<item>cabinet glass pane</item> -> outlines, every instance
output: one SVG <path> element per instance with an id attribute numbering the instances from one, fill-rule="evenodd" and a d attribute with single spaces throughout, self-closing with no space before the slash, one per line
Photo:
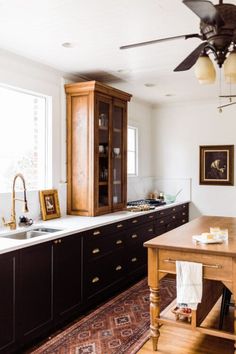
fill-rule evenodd
<path id="1" fill-rule="evenodd" d="M 109 104 L 105 102 L 99 101 L 98 124 L 99 128 L 98 151 L 98 156 L 99 162 L 98 160 L 99 176 L 99 205 L 100 207 L 109 205 L 109 191 L 108 187 L 109 175 L 109 145 L 108 147 L 109 139 Z"/>
<path id="2" fill-rule="evenodd" d="M 113 118 L 112 125 L 113 129 L 112 134 L 112 157 L 113 165 L 112 163 L 113 171 L 113 205 L 117 204 L 122 202 L 122 177 L 123 153 L 122 149 L 123 143 L 122 129 L 123 121 L 123 108 L 118 106 L 114 106 L 113 113 Z"/>

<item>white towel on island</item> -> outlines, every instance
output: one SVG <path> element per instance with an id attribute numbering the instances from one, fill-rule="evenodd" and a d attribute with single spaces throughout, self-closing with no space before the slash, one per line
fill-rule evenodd
<path id="1" fill-rule="evenodd" d="M 198 303 L 200 303 L 202 298 L 202 264 L 200 263 L 180 261 L 176 261 L 177 289 L 177 303 L 179 307 L 187 307 L 196 310 Z"/>

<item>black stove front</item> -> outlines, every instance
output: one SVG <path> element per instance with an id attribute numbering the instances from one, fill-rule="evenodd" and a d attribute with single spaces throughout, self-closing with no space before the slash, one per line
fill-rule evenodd
<path id="1" fill-rule="evenodd" d="M 129 201 L 127 204 L 127 206 L 134 206 L 145 205 L 143 204 L 148 205 L 152 207 L 155 207 L 159 206 L 164 205 L 167 203 L 162 200 L 158 199 L 139 199 L 141 200 Z"/>

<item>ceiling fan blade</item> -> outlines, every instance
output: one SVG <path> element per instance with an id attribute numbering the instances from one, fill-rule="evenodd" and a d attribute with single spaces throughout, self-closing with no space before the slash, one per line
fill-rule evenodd
<path id="1" fill-rule="evenodd" d="M 194 51 L 190 53 L 190 55 L 183 60 L 174 70 L 175 72 L 178 71 L 185 71 L 190 69 L 196 62 L 202 52 L 207 45 L 209 43 L 205 42 L 202 42 Z"/>
<path id="2" fill-rule="evenodd" d="M 220 98 L 227 98 L 236 97 L 236 95 L 219 95 Z"/>
<path id="3" fill-rule="evenodd" d="M 207 0 L 183 0 L 183 3 L 198 16 L 199 16 L 202 21 L 207 24 L 217 25 L 218 26 L 222 26 L 224 25 L 224 21 L 216 7 L 209 1 Z"/>
<path id="4" fill-rule="evenodd" d="M 201 40 L 201 36 L 200 35 L 195 33 L 196 34 L 189 34 L 176 36 L 164 38 L 153 40 L 142 42 L 126 45 L 120 47 L 121 50 L 126 49 L 134 48 L 137 47 L 142 46 L 149 45 L 165 41 L 173 40 L 182 38 L 186 39 L 191 38 L 200 38 Z"/>
<path id="5" fill-rule="evenodd" d="M 217 109 L 219 109 L 230 106 L 236 104 L 236 102 L 231 102 L 231 103 L 218 106 Z"/>

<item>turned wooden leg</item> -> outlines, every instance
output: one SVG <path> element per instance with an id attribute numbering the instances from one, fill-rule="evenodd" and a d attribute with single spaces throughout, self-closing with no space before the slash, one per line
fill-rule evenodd
<path id="1" fill-rule="evenodd" d="M 153 347 L 153 351 L 157 351 L 158 341 L 160 334 L 158 320 L 160 313 L 160 304 L 159 287 L 157 288 L 152 288 L 150 287 L 150 328 L 152 341 Z"/>

